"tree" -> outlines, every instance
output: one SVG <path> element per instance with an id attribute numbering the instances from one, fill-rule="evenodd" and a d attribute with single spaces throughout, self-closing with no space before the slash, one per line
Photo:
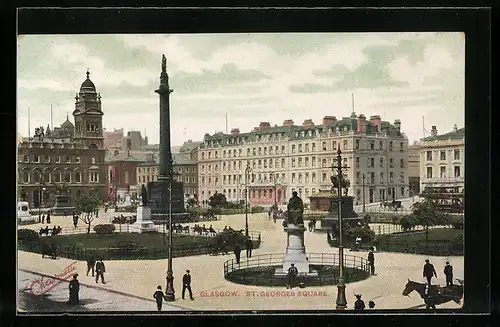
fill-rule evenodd
<path id="1" fill-rule="evenodd" d="M 439 225 L 449 225 L 451 220 L 450 216 L 446 213 L 439 210 L 434 202 L 429 200 L 425 200 L 421 202 L 417 202 L 412 205 L 412 212 L 411 217 L 408 217 L 408 219 L 414 219 L 414 224 L 422 226 L 424 228 L 426 236 L 426 246 L 428 243 L 428 235 L 429 227 Z"/>
<path id="2" fill-rule="evenodd" d="M 96 192 L 91 192 L 87 195 L 85 194 L 79 197 L 75 202 L 75 208 L 79 215 L 80 220 L 82 220 L 87 226 L 87 234 L 89 234 L 91 229 L 91 224 L 95 218 L 95 214 L 99 209 L 101 202 Z"/>
<path id="3" fill-rule="evenodd" d="M 216 208 L 221 207 L 225 205 L 227 201 L 225 195 L 221 193 L 216 193 L 210 197 L 208 202 L 209 204 L 212 208 Z"/>
<path id="4" fill-rule="evenodd" d="M 188 208 L 189 207 L 195 207 L 198 203 L 198 202 L 197 198 L 189 198 L 187 201 Z"/>
<path id="5" fill-rule="evenodd" d="M 66 183 L 66 182 L 57 183 L 53 182 L 54 186 L 55 186 L 57 195 L 67 195 L 68 187 Z"/>

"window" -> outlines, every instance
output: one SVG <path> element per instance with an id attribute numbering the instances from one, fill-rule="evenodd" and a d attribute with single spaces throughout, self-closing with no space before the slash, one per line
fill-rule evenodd
<path id="1" fill-rule="evenodd" d="M 327 174 L 326 173 L 322 173 L 322 181 L 325 182 L 327 181 Z"/>
<path id="2" fill-rule="evenodd" d="M 380 183 L 383 184 L 384 182 L 384 173 L 382 172 L 380 172 Z"/>
<path id="3" fill-rule="evenodd" d="M 446 160 L 446 151 L 440 151 L 440 160 Z"/>
<path id="4" fill-rule="evenodd" d="M 372 172 L 370 174 L 370 180 L 371 184 L 375 184 L 375 174 L 376 173 Z"/>
<path id="5" fill-rule="evenodd" d="M 305 183 L 309 183 L 309 173 L 305 173 Z"/>
<path id="6" fill-rule="evenodd" d="M 24 155 L 24 162 L 27 163 L 29 162 L 29 155 Z"/>
<path id="7" fill-rule="evenodd" d="M 312 173 L 311 177 L 312 181 L 312 183 L 316 183 L 316 173 Z"/>
<path id="8" fill-rule="evenodd" d="M 346 149 L 348 148 L 348 142 L 349 141 L 345 140 L 343 142 L 343 148 Z"/>
<path id="9" fill-rule="evenodd" d="M 312 194 L 315 194 L 316 193 L 316 189 L 314 188 L 312 188 Z"/>
<path id="10" fill-rule="evenodd" d="M 49 155 L 45 155 L 44 161 L 46 162 L 44 163 L 50 163 L 50 156 Z"/>
<path id="11" fill-rule="evenodd" d="M 404 168 L 404 159 L 400 159 L 400 168 Z"/>
<path id="12" fill-rule="evenodd" d="M 393 183 L 394 181 L 394 173 L 392 172 L 391 171 L 389 175 L 390 183 Z"/>
<path id="13" fill-rule="evenodd" d="M 65 171 L 64 174 L 64 182 L 70 183 L 71 181 L 71 173 L 69 171 Z"/>
<path id="14" fill-rule="evenodd" d="M 75 162 L 78 164 L 82 163 L 81 162 L 81 160 L 79 156 L 78 155 L 75 159 Z"/>
<path id="15" fill-rule="evenodd" d="M 24 171 L 23 174 L 23 183 L 29 183 L 30 181 L 30 176 L 28 172 L 26 171 Z"/>
<path id="16" fill-rule="evenodd" d="M 401 172 L 400 175 L 401 183 L 404 184 L 405 182 L 405 177 L 404 172 Z"/>
<path id="17" fill-rule="evenodd" d="M 65 156 L 65 163 L 71 163 L 71 159 L 70 156 Z"/>
<path id="18" fill-rule="evenodd" d="M 403 152 L 404 150 L 404 142 L 400 142 L 400 152 Z"/>
<path id="19" fill-rule="evenodd" d="M 296 159 L 294 158 L 292 158 L 292 167 L 296 167 L 295 166 Z"/>
<path id="20" fill-rule="evenodd" d="M 358 172 L 356 172 L 356 183 L 359 183 L 361 174 L 358 170 Z"/>
<path id="21" fill-rule="evenodd" d="M 302 167 L 302 158 L 299 158 L 298 161 L 298 166 L 301 167 Z"/>
<path id="22" fill-rule="evenodd" d="M 446 167 L 442 166 L 440 168 L 440 178 L 446 178 Z"/>
<path id="23" fill-rule="evenodd" d="M 355 142 L 355 149 L 359 149 L 360 142 L 361 141 L 357 140 Z"/>
<path id="24" fill-rule="evenodd" d="M 314 143 L 312 143 L 312 152 L 315 152 L 316 150 L 316 144 Z"/>
<path id="25" fill-rule="evenodd" d="M 393 141 L 390 141 L 389 144 L 389 151 L 392 151 L 393 149 Z"/>
<path id="26" fill-rule="evenodd" d="M 295 183 L 296 181 L 296 174 L 294 173 L 292 173 L 292 183 Z"/>
<path id="27" fill-rule="evenodd" d="M 298 147 L 298 152 L 301 153 L 302 151 L 302 144 L 299 144 Z"/>
<path id="28" fill-rule="evenodd" d="M 334 151 L 337 150 L 337 143 L 338 142 L 334 141 L 332 143 L 332 148 Z"/>
<path id="29" fill-rule="evenodd" d="M 54 182 L 59 183 L 61 182 L 61 172 L 59 171 L 55 171 L 54 173 L 53 171 Z"/>
<path id="30" fill-rule="evenodd" d="M 360 158 L 358 157 L 356 157 L 356 168 L 359 168 L 360 164 Z"/>
<path id="31" fill-rule="evenodd" d="M 94 157 L 91 158 L 91 163 L 94 164 L 96 164 L 96 158 Z"/>
<path id="32" fill-rule="evenodd" d="M 384 159 L 382 158 L 380 158 L 380 168 L 383 168 L 384 166 Z"/>
<path id="33" fill-rule="evenodd" d="M 370 161 L 371 165 L 370 165 L 373 169 L 375 166 L 374 161 L 375 159 L 374 158 L 370 158 Z"/>
<path id="34" fill-rule="evenodd" d="M 327 148 L 326 142 L 322 142 L 322 148 L 324 152 L 325 150 L 326 152 Z"/>
<path id="35" fill-rule="evenodd" d="M 427 161 L 432 161 L 432 151 L 427 151 L 426 154 Z"/>
<path id="36" fill-rule="evenodd" d="M 129 184 L 129 172 L 127 171 L 125 172 L 124 173 L 124 182 L 125 184 Z"/>
<path id="37" fill-rule="evenodd" d="M 405 191 L 404 187 L 401 187 L 401 194 L 402 196 L 405 195 Z"/>
<path id="38" fill-rule="evenodd" d="M 392 157 L 389 161 L 389 166 L 390 168 L 394 168 L 393 160 Z"/>
<path id="39" fill-rule="evenodd" d="M 454 160 L 460 160 L 460 151 L 459 149 L 455 149 L 454 152 Z"/>
<path id="40" fill-rule="evenodd" d="M 33 158 L 33 162 L 38 163 L 40 163 L 40 156 L 35 154 L 34 154 Z"/>
<path id="41" fill-rule="evenodd" d="M 312 160 L 311 166 L 314 167 L 316 166 L 316 158 L 314 155 L 311 160 Z"/>
<path id="42" fill-rule="evenodd" d="M 81 174 L 78 170 L 76 173 L 75 171 L 75 182 L 77 183 L 81 183 Z M 144 177 L 143 178 L 144 180 Z"/>
<path id="43" fill-rule="evenodd" d="M 432 178 L 432 167 L 427 167 L 426 173 L 426 177 L 428 178 Z"/>
<path id="44" fill-rule="evenodd" d="M 99 173 L 96 171 L 93 171 L 89 172 L 89 182 L 94 183 L 98 183 L 99 181 Z M 148 177 L 148 182 L 149 180 L 149 175 Z"/>
<path id="45" fill-rule="evenodd" d="M 309 167 L 309 157 L 305 157 L 305 167 Z"/>
<path id="46" fill-rule="evenodd" d="M 295 148 L 296 148 L 295 144 L 293 144 L 291 150 L 292 153 L 295 153 Z"/>
<path id="47" fill-rule="evenodd" d="M 285 152 L 285 147 L 283 144 L 281 148 L 281 153 L 284 154 Z"/>
<path id="48" fill-rule="evenodd" d="M 327 167 L 327 160 L 326 159 L 322 159 L 322 167 Z"/>
<path id="49" fill-rule="evenodd" d="M 379 149 L 382 150 L 384 149 L 383 145 L 383 141 L 379 141 Z"/>
<path id="50" fill-rule="evenodd" d="M 454 175 L 456 178 L 461 177 L 460 170 L 460 166 L 454 166 Z"/>
<path id="51" fill-rule="evenodd" d="M 302 173 L 299 173 L 298 176 L 299 183 L 302 183 L 303 181 L 302 177 Z"/>
<path id="52" fill-rule="evenodd" d="M 305 145 L 305 152 L 309 152 L 309 143 L 308 143 L 306 144 Z"/>
<path id="53" fill-rule="evenodd" d="M 34 181 L 34 183 L 38 183 L 36 184 L 40 183 L 40 172 L 37 170 L 36 169 L 33 173 Z"/>
<path id="54" fill-rule="evenodd" d="M 374 141 L 370 141 L 370 149 L 373 150 L 375 149 Z"/>

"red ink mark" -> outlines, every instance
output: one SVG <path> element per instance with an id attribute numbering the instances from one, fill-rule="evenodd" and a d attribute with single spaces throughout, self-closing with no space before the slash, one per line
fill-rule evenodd
<path id="1" fill-rule="evenodd" d="M 64 281 L 68 280 L 72 277 L 73 273 L 76 269 L 75 264 L 78 262 L 76 261 L 65 267 L 61 273 L 53 275 L 56 278 L 49 278 L 42 276 L 41 278 L 34 280 L 26 286 L 26 289 L 29 289 L 30 294 L 38 295 L 42 295 L 48 292 L 53 289 Z"/>

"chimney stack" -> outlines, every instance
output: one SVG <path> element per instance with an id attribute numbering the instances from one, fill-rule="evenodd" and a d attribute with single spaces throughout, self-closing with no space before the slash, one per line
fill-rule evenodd
<path id="1" fill-rule="evenodd" d="M 303 126 L 304 127 L 312 127 L 314 126 L 314 122 L 313 124 L 312 119 L 306 119 L 305 121 L 304 119 Z"/>
<path id="2" fill-rule="evenodd" d="M 294 124 L 293 120 L 292 119 L 288 119 L 284 121 L 283 126 L 286 127 L 293 126 Z"/>
<path id="3" fill-rule="evenodd" d="M 437 128 L 435 127 L 437 126 L 432 126 L 431 131 L 431 136 L 433 137 L 437 136 L 438 132 Z"/>
<path id="4" fill-rule="evenodd" d="M 401 130 L 401 121 L 398 119 L 397 118 L 394 122 L 394 125 L 399 133 Z"/>
<path id="5" fill-rule="evenodd" d="M 239 128 L 233 128 L 231 131 L 231 135 L 239 135 L 240 133 L 240 132 Z"/>
<path id="6" fill-rule="evenodd" d="M 370 116 L 370 124 L 375 127 L 377 132 L 380 133 L 381 131 L 381 117 L 378 115 L 372 115 L 374 116 Z"/>
<path id="7" fill-rule="evenodd" d="M 263 130 L 264 129 L 272 127 L 270 126 L 270 122 L 261 122 L 259 125 L 259 130 Z"/>
<path id="8" fill-rule="evenodd" d="M 335 116 L 325 116 L 323 119 L 323 131 L 326 131 L 328 126 L 329 125 L 333 124 L 337 121 Z"/>
<path id="9" fill-rule="evenodd" d="M 367 133 L 366 132 L 366 117 L 362 114 L 361 113 L 358 117 L 358 124 L 357 129 L 358 133 L 363 134 Z"/>

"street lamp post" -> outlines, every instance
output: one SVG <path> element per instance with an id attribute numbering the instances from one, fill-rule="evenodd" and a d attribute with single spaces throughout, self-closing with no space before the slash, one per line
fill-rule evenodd
<path id="1" fill-rule="evenodd" d="M 38 197 L 39 201 L 38 205 L 39 211 L 39 222 L 41 222 L 41 209 L 43 196 L 42 195 L 42 190 L 45 191 L 45 183 L 43 178 L 41 174 L 40 178 L 39 187 Z M 43 189 L 42 187 L 43 184 Z"/>
<path id="2" fill-rule="evenodd" d="M 363 213 L 367 212 L 366 211 L 365 204 L 365 173 L 363 173 L 362 176 L 362 187 L 363 197 L 362 195 Z"/>
<path id="3" fill-rule="evenodd" d="M 172 182 L 173 176 L 172 163 L 172 159 L 170 156 L 169 175 L 169 189 L 168 187 L 169 195 L 169 205 L 168 207 L 169 223 L 168 254 L 168 261 L 167 278 L 166 276 L 167 283 L 166 292 L 165 294 L 167 301 L 175 301 L 175 293 L 173 283 L 174 278 L 173 275 L 173 235 L 172 228 L 173 230 L 172 223 Z"/>
<path id="4" fill-rule="evenodd" d="M 338 184 L 338 191 L 339 203 L 338 208 L 339 230 L 339 276 L 338 291 L 336 303 L 336 309 L 341 310 L 346 309 L 347 305 L 346 296 L 345 290 L 346 288 L 344 280 L 344 265 L 343 242 L 343 231 L 342 204 L 342 168 L 349 168 L 346 166 L 342 167 L 342 159 L 341 155 L 340 144 L 337 151 L 337 166 L 331 168 L 337 169 L 338 176 L 337 180 Z"/>
<path id="5" fill-rule="evenodd" d="M 249 236 L 248 223 L 248 182 L 250 171 L 251 173 L 251 168 L 249 162 L 247 162 L 247 166 L 245 170 L 245 236 L 247 237 Z"/>

